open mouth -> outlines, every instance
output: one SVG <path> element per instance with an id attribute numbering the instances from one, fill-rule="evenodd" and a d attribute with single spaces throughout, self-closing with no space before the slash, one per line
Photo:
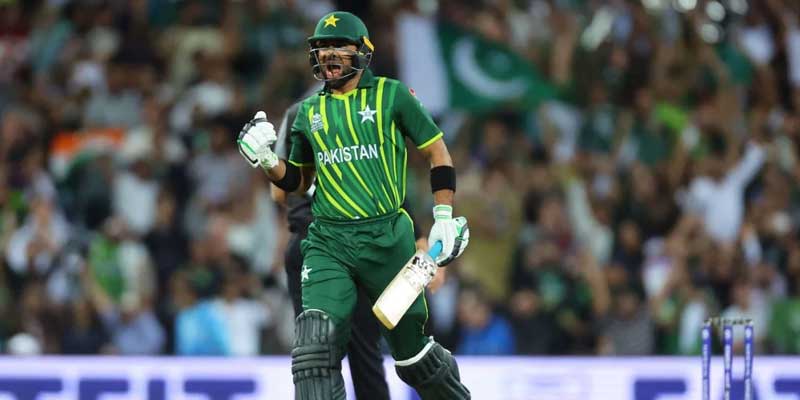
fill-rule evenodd
<path id="1" fill-rule="evenodd" d="M 326 79 L 334 79 L 338 78 L 342 76 L 342 66 L 337 64 L 329 64 L 325 66 L 324 71 Z"/>

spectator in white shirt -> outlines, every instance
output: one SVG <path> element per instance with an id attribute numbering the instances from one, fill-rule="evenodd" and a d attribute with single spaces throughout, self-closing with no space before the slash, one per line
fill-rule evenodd
<path id="1" fill-rule="evenodd" d="M 601 265 L 605 265 L 609 261 L 613 244 L 613 232 L 598 215 L 598 211 L 602 211 L 597 204 L 592 204 L 583 181 L 575 178 L 569 178 L 564 182 L 568 214 L 576 240 L 583 245 L 587 246 Z"/>
<path id="2" fill-rule="evenodd" d="M 737 239 L 742 224 L 745 211 L 744 191 L 748 184 L 755 176 L 761 168 L 765 159 L 764 150 L 757 143 L 749 143 L 747 147 L 745 154 L 732 169 L 724 172 L 721 159 L 713 159 L 709 161 L 712 165 L 708 175 L 700 175 L 693 179 L 687 191 L 679 197 L 686 212 L 696 215 L 702 219 L 706 233 L 718 243 L 731 243 Z"/>
<path id="3" fill-rule="evenodd" d="M 11 235 L 6 250 L 6 259 L 8 264 L 15 273 L 23 276 L 30 275 L 44 275 L 53 267 L 52 263 L 58 255 L 68 238 L 69 226 L 67 221 L 54 204 L 55 199 L 49 197 L 45 195 L 36 195 L 30 203 L 31 211 L 24 224 Z"/>
<path id="4" fill-rule="evenodd" d="M 130 161 L 130 165 L 127 169 L 117 173 L 112 188 L 112 203 L 113 211 L 122 218 L 127 226 L 137 237 L 146 235 L 152 228 L 155 222 L 158 194 L 160 190 L 160 186 L 153 173 L 152 167 L 142 154 Z"/>

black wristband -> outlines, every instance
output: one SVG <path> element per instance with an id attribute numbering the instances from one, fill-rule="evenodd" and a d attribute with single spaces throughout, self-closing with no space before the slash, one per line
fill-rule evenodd
<path id="1" fill-rule="evenodd" d="M 445 189 L 456 191 L 456 180 L 455 169 L 451 166 L 444 165 L 435 167 L 430 170 L 430 175 L 431 191 L 434 192 Z"/>
<path id="2" fill-rule="evenodd" d="M 279 188 L 287 192 L 293 192 L 299 188 L 300 182 L 300 168 L 288 162 L 285 162 L 286 168 L 284 176 L 278 181 L 273 181 L 273 184 Z"/>

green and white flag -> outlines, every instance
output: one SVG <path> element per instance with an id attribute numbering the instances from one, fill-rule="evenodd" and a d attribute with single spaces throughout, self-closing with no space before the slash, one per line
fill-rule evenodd
<path id="1" fill-rule="evenodd" d="M 397 28 L 398 45 L 397 50 L 400 79 L 415 91 L 418 98 L 434 114 L 440 114 L 446 110 L 483 111 L 510 104 L 523 108 L 533 107 L 541 100 L 555 97 L 557 91 L 537 70 L 533 65 L 504 44 L 491 41 L 479 35 L 445 23 L 438 23 L 430 18 L 416 15 L 406 14 L 399 17 Z"/>

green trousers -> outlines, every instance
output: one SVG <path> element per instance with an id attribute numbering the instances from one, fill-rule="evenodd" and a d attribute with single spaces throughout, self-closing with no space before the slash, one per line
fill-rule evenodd
<path id="1" fill-rule="evenodd" d="M 363 289 L 371 303 L 375 302 L 384 289 L 416 251 L 412 220 L 402 208 L 398 213 L 352 222 L 337 222 L 318 218 L 310 225 L 307 238 L 301 244 L 304 264 L 301 270 L 302 304 L 304 310 L 315 309 L 323 311 L 333 318 L 343 347 L 348 341 L 350 317 L 356 303 L 358 288 Z M 429 341 L 424 334 L 424 327 L 428 317 L 427 303 L 422 293 L 393 330 L 387 330 L 381 325 L 382 331 L 396 360 L 405 360 L 418 354 Z"/>

